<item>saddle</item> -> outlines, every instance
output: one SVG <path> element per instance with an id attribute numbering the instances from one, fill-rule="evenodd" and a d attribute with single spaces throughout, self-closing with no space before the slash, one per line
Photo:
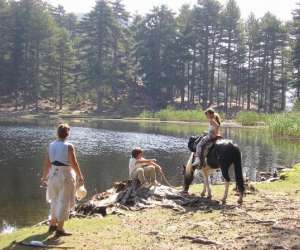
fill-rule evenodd
<path id="1" fill-rule="evenodd" d="M 223 139 L 223 137 L 221 136 L 217 136 L 217 137 L 211 140 L 204 145 L 202 153 L 203 159 L 205 166 L 207 163 L 207 158 L 208 154 L 210 151 L 215 145 L 218 140 Z M 188 148 L 189 148 L 191 152 L 195 153 L 196 151 L 197 144 L 200 142 L 201 138 L 208 134 L 205 134 L 205 133 L 201 136 L 194 136 L 190 137 L 188 144 Z"/>
<path id="2" fill-rule="evenodd" d="M 204 134 L 200 136 L 193 136 L 189 138 L 188 147 L 190 151 L 195 153 L 196 151 L 197 144 L 200 142 L 201 138 L 208 134 Z M 209 150 L 213 147 L 218 140 L 223 139 L 223 137 L 221 136 L 217 136 L 217 137 L 211 140 L 204 146 L 203 151 L 203 155 L 205 159 L 208 154 Z"/>

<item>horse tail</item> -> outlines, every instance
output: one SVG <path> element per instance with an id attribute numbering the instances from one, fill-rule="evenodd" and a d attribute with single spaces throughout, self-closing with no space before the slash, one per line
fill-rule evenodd
<path id="1" fill-rule="evenodd" d="M 241 153 L 238 147 L 234 147 L 236 148 L 236 152 L 234 156 L 234 162 L 233 160 L 234 166 L 234 167 L 236 183 L 238 190 L 241 194 L 244 194 L 245 189 L 244 185 L 244 181 L 242 168 L 241 159 Z"/>
<path id="2" fill-rule="evenodd" d="M 191 153 L 191 154 L 187 163 L 185 167 L 184 174 L 184 190 L 187 191 L 188 191 L 189 187 L 192 182 L 194 178 L 194 167 L 192 165 L 193 161 L 194 153 Z"/>

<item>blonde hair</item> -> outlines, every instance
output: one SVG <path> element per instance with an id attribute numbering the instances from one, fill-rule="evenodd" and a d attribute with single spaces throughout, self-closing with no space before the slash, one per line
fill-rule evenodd
<path id="1" fill-rule="evenodd" d="M 219 125 L 221 125 L 221 120 L 220 115 L 216 112 L 215 111 L 213 108 L 209 108 L 205 110 L 205 114 L 213 114 L 214 116 L 214 118 Z"/>

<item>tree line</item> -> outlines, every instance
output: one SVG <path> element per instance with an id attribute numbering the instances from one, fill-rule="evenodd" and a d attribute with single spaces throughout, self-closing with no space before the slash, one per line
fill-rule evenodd
<path id="1" fill-rule="evenodd" d="M 286 93 L 292 86 L 296 91 L 295 96 L 300 99 L 300 8 L 295 9 L 293 21 L 283 22 L 271 13 L 267 13 L 260 19 L 251 13 L 247 20 L 242 20 L 239 7 L 234 0 L 230 0 L 223 6 L 216 0 L 199 0 L 195 6 L 183 5 L 177 14 L 166 6 L 155 7 L 148 13 L 143 16 L 127 12 L 121 0 L 108 1 L 98 0 L 92 10 L 83 16 L 67 13 L 62 6 L 55 7 L 41 0 L 0 0 L 0 76 L 1 104 L 12 104 L 16 110 L 32 108 L 38 110 L 46 106 L 51 109 L 61 109 L 65 106 L 80 109 L 84 104 L 99 112 L 106 107 L 113 107 L 125 111 L 135 109 L 144 109 L 157 110 L 171 104 L 185 108 L 217 106 L 223 109 L 225 113 L 234 108 L 270 112 L 280 111 L 286 109 Z"/>

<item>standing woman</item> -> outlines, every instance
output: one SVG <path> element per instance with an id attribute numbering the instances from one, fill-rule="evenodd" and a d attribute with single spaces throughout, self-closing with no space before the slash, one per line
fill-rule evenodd
<path id="1" fill-rule="evenodd" d="M 85 182 L 77 160 L 74 146 L 66 141 L 69 135 L 70 129 L 69 124 L 60 124 L 57 129 L 57 133 L 58 139 L 49 144 L 48 150 L 46 154 L 44 166 L 43 168 L 42 183 L 47 183 L 47 201 L 51 203 L 50 213 L 51 215 L 51 219 L 49 229 L 49 233 L 56 231 L 56 237 L 72 235 L 64 230 L 64 222 L 69 219 L 70 211 L 75 206 L 75 201 L 76 183 L 76 176 L 79 183 L 77 184 L 81 185 Z"/>
<path id="2" fill-rule="evenodd" d="M 207 135 L 203 137 L 197 145 L 196 150 L 195 158 L 195 162 L 192 164 L 194 167 L 198 167 L 202 168 L 204 166 L 205 162 L 203 151 L 206 144 L 210 141 L 215 139 L 220 136 L 220 132 L 221 120 L 219 115 L 212 108 L 208 108 L 205 112 L 205 114 L 209 122 L 208 133 Z"/>

